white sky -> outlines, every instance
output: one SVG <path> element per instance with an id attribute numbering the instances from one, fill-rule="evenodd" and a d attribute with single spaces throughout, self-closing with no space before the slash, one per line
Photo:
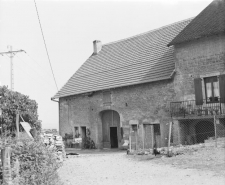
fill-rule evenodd
<path id="1" fill-rule="evenodd" d="M 115 41 L 129 37 L 179 21 L 195 16 L 201 12 L 212 0 L 144 0 L 135 1 L 131 0 L 113 1 L 106 0 L 102 1 L 88 0 L 78 1 L 72 0 L 68 1 L 62 0 L 54 0 L 44 1 L 36 0 L 40 18 L 48 50 L 58 87 L 60 89 L 93 52 L 93 47 L 92 42 L 95 40 L 101 40 L 103 44 Z M 58 103 L 50 101 L 51 98 L 57 91 L 51 72 L 40 29 L 34 2 L 33 0 L 28 0 L 24 1 L 18 0 L 0 0 L 0 52 L 8 51 L 7 46 L 12 44 L 13 50 L 24 49 L 27 53 L 19 53 L 13 58 L 14 64 L 14 90 L 29 96 L 32 99 L 36 100 L 39 106 L 38 112 L 43 128 L 58 128 Z M 1 84 L 10 86 L 10 66 L 9 57 L 0 55 L 0 80 Z"/>

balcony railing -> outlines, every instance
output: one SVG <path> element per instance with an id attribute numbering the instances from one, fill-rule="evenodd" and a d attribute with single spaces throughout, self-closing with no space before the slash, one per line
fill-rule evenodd
<path id="1" fill-rule="evenodd" d="M 179 117 L 198 116 L 203 116 L 218 115 L 225 114 L 225 107 L 224 103 L 222 103 L 221 104 L 220 99 L 218 99 L 218 102 L 216 102 L 210 103 L 205 101 L 207 100 L 204 100 L 202 105 L 196 105 L 196 104 L 195 100 L 182 101 L 170 102 L 170 112 L 172 117 Z"/>

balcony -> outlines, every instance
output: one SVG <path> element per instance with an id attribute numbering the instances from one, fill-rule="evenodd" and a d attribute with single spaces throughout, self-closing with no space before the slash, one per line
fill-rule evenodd
<path id="1" fill-rule="evenodd" d="M 225 104 L 220 102 L 220 99 L 218 99 L 218 102 L 216 102 L 210 103 L 205 101 L 207 100 L 204 100 L 202 105 L 196 105 L 196 104 L 195 100 L 182 101 L 170 102 L 170 109 L 171 117 L 185 117 L 204 116 L 222 115 L 225 114 Z"/>

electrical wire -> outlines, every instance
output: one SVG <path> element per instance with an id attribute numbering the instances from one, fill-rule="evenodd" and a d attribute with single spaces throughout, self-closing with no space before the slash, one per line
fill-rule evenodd
<path id="1" fill-rule="evenodd" d="M 46 88 L 52 91 L 52 90 L 49 85 L 49 83 L 46 83 L 46 80 L 42 78 L 44 80 L 42 81 L 41 82 L 39 78 L 35 78 L 30 74 L 22 68 L 20 67 L 21 66 L 16 64 L 18 63 L 14 63 L 14 64 L 18 70 L 19 68 L 21 72 L 22 70 L 23 74 L 25 74 L 30 78 L 34 80 L 35 82 L 39 82 L 40 84 L 45 86 Z M 7 55 L 2 56 L 7 58 L 7 59 L 11 57 Z M 17 57 L 19 58 L 18 55 Z M 20 60 L 22 61 L 21 58 Z M 16 56 L 15 54 L 14 56 Z"/>
<path id="2" fill-rule="evenodd" d="M 53 84 L 51 82 L 46 79 L 49 79 L 45 76 L 42 76 L 35 68 L 30 65 L 28 65 L 30 64 L 24 61 L 26 60 L 21 59 L 17 54 L 16 57 L 17 58 L 24 63 L 26 63 L 26 67 L 27 66 L 31 67 L 29 68 L 33 70 L 31 71 L 34 71 L 41 79 L 42 77 L 43 82 L 46 82 L 46 80 L 50 83 L 48 84 Z"/>
<path id="3" fill-rule="evenodd" d="M 58 91 L 59 91 L 58 88 L 55 77 L 52 66 L 49 55 L 45 39 L 41 23 L 39 15 L 38 10 L 36 3 L 36 1 L 34 0 L 35 8 L 36 6 L 36 11 L 39 23 L 40 28 L 41 30 L 42 36 L 44 43 L 48 59 L 52 73 L 54 80 L 57 90 Z"/>
<path id="4" fill-rule="evenodd" d="M 30 56 L 30 53 L 29 55 L 26 51 L 24 54 L 26 54 L 27 57 L 32 61 L 46 73 L 46 75 L 50 77 L 49 72 L 46 71 L 44 67 L 43 69 L 43 65 L 42 67 L 34 58 Z"/>
<path id="5" fill-rule="evenodd" d="M 33 82 L 41 83 L 40 84 L 41 86 L 45 86 L 46 89 L 47 87 L 47 89 L 52 91 L 52 90 L 49 86 L 49 84 L 41 82 L 40 79 L 36 78 L 32 76 L 26 71 L 22 68 L 21 69 L 20 65 L 15 64 L 18 70 L 19 69 L 22 73 L 23 74 L 27 75 L 28 78 L 33 80 L 32 84 L 31 82 L 32 86 L 34 83 Z M 29 80 L 28 81 L 29 83 Z"/>

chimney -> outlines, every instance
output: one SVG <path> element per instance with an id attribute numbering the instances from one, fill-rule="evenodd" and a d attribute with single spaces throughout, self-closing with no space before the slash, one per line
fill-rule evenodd
<path id="1" fill-rule="evenodd" d="M 101 41 L 97 40 L 96 40 L 92 42 L 94 43 L 93 44 L 94 54 L 98 54 L 101 50 L 102 46 Z"/>

